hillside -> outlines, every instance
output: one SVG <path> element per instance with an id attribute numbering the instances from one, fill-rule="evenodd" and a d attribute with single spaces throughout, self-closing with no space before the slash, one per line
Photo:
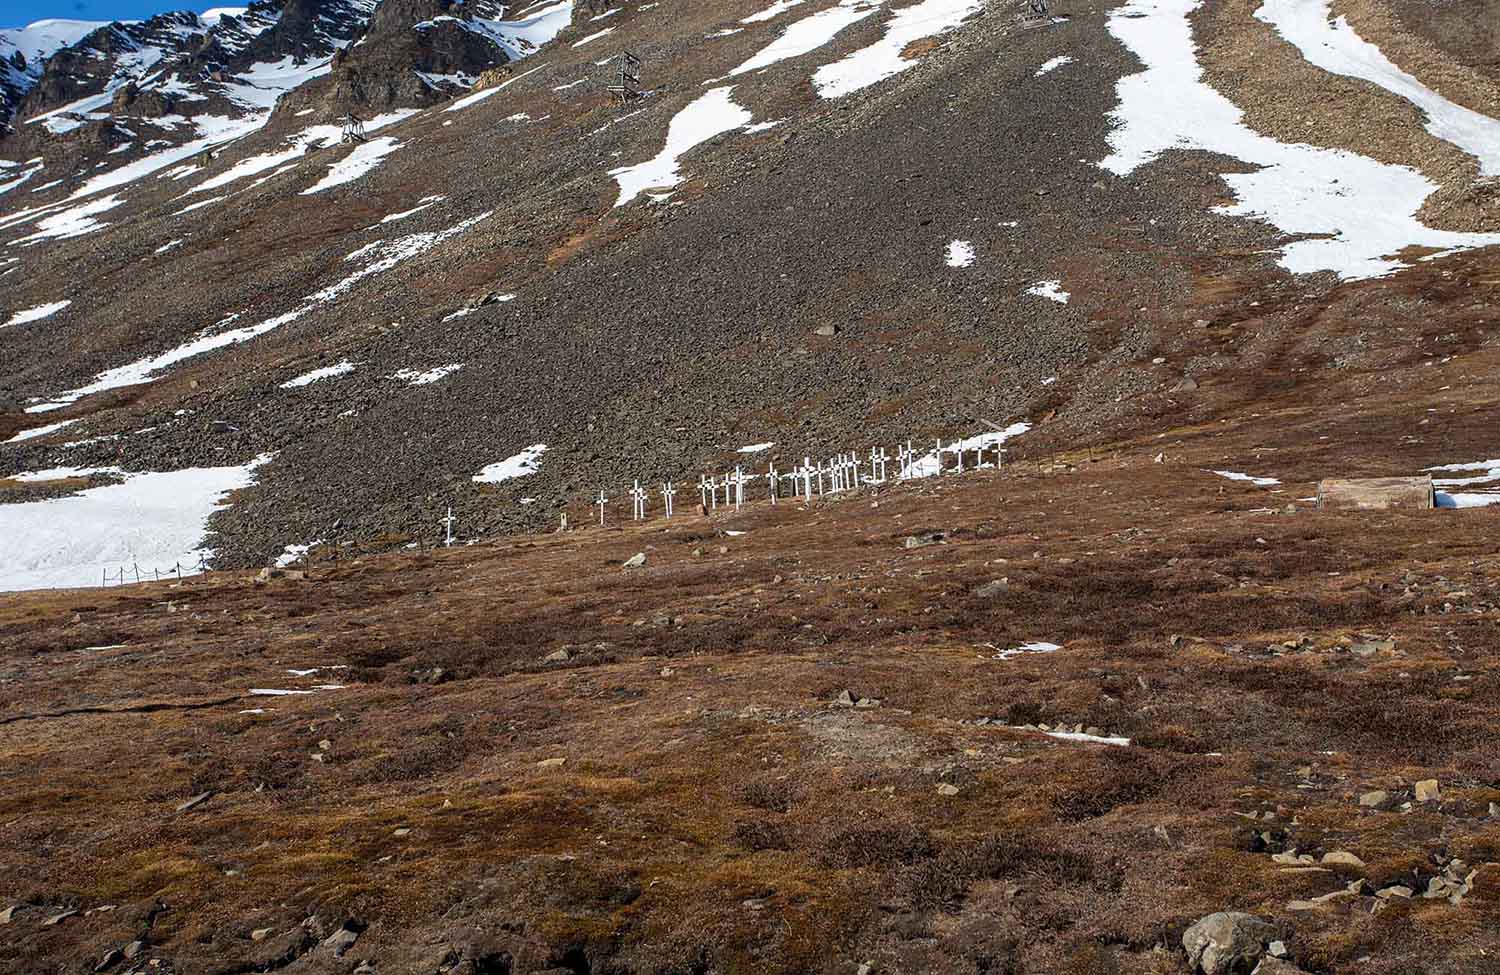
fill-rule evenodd
<path id="1" fill-rule="evenodd" d="M 247 7 L 113 24 L 52 21 L 0 34 L 7 124 L 0 145 L 0 776 L 0 968 L 43 971 L 1022 973 L 1500 973 L 1500 779 L 1489 742 L 1500 711 L 1496 531 L 1500 510 L 1500 38 L 1495 0 L 1133 0 L 1057 5 L 1042 24 L 999 0 L 551 0 L 525 5 L 439 0 L 265 0 Z M 1314 501 L 1326 477 L 1432 476 L 1436 509 L 1323 512 Z M 1243 965 L 1190 954 L 1194 922 L 1218 910 L 1255 914 Z M 641 98 L 617 97 L 625 51 L 639 58 Z"/>

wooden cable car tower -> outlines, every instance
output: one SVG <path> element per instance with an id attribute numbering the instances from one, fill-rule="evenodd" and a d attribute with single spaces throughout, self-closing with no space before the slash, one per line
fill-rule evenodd
<path id="1" fill-rule="evenodd" d="M 608 90 L 617 96 L 622 104 L 642 97 L 640 82 L 642 61 L 627 49 L 620 53 L 620 80 L 618 84 L 609 86 Z"/>
<path id="2" fill-rule="evenodd" d="M 341 143 L 362 143 L 366 141 L 366 137 L 363 120 L 351 111 L 343 117 L 342 122 L 343 127 Z"/>

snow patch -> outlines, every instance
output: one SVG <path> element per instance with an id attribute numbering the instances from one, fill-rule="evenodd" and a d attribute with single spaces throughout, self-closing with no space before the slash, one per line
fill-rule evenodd
<path id="1" fill-rule="evenodd" d="M 917 59 L 905 57 L 904 52 L 913 42 L 954 30 L 968 18 L 983 8 L 983 0 L 925 0 L 897 10 L 887 23 L 885 36 L 878 41 L 818 70 L 813 76 L 813 84 L 821 97 L 836 98 L 856 92 L 909 69 L 917 64 Z"/>
<path id="2" fill-rule="evenodd" d="M 302 191 L 300 195 L 312 195 L 359 179 L 378 166 L 383 158 L 401 147 L 402 143 L 391 137 L 381 137 L 359 144 L 348 156 L 329 167 L 328 175 L 311 187 Z"/>
<path id="3" fill-rule="evenodd" d="M 1255 476 L 1243 473 L 1224 470 L 1213 470 L 1209 472 L 1230 480 L 1250 483 L 1256 486 L 1270 486 L 1282 483 L 1278 479 L 1269 477 Z"/>
<path id="4" fill-rule="evenodd" d="M 37 306 L 14 313 L 9 320 L 0 325 L 0 328 L 44 320 L 71 305 L 71 300 L 62 300 Z"/>
<path id="5" fill-rule="evenodd" d="M 1052 58 L 1042 64 L 1034 74 L 1034 77 L 1042 77 L 1074 61 L 1071 56 L 1063 55 Z"/>
<path id="6" fill-rule="evenodd" d="M 970 241 L 955 239 L 948 244 L 946 251 L 946 262 L 949 267 L 958 268 L 965 268 L 971 266 L 975 260 L 975 249 Z"/>
<path id="7" fill-rule="evenodd" d="M 225 494 L 252 484 L 255 469 L 270 458 L 265 454 L 245 465 L 213 468 L 192 468 L 174 472 L 126 474 L 124 482 L 85 490 L 63 498 L 0 505 L 0 537 L 6 538 L 6 559 L 0 565 L 0 590 L 79 587 L 99 585 L 104 567 L 133 566 L 162 570 L 181 563 L 184 572 L 196 571 L 201 561 L 214 555 L 203 543 L 208 519 L 222 505 Z"/>
<path id="8" fill-rule="evenodd" d="M 876 13 L 879 7 L 860 0 L 840 0 L 839 4 L 793 22 L 774 41 L 730 72 L 730 77 L 762 69 L 780 62 L 805 55 L 829 43 L 842 30 Z"/>
<path id="9" fill-rule="evenodd" d="M 68 419 L 51 424 L 21 431 L 3 443 L 11 444 L 42 437 L 50 434 L 76 423 L 78 419 Z"/>
<path id="10" fill-rule="evenodd" d="M 422 386 L 435 383 L 463 368 L 463 363 L 457 363 L 439 366 L 425 371 L 408 368 L 401 369 L 392 374 L 391 378 L 402 380 L 409 386 Z"/>
<path id="11" fill-rule="evenodd" d="M 621 189 L 615 206 L 620 207 L 630 202 L 644 190 L 676 186 L 681 180 L 679 158 L 693 148 L 721 134 L 744 126 L 751 122 L 753 114 L 733 101 L 732 94 L 734 86 L 724 86 L 707 91 L 676 114 L 669 125 L 665 147 L 655 158 L 639 164 L 610 170 Z"/>
<path id="12" fill-rule="evenodd" d="M 286 389 L 301 388 L 324 379 L 331 378 L 347 374 L 353 371 L 356 366 L 347 359 L 335 364 L 312 370 L 280 384 L 279 388 Z"/>
<path id="13" fill-rule="evenodd" d="M 515 455 L 485 467 L 477 474 L 472 477 L 473 482 L 492 484 L 526 476 L 536 472 L 539 468 L 541 457 L 548 449 L 548 445 L 539 443 L 528 447 Z"/>
<path id="14" fill-rule="evenodd" d="M 742 19 L 739 23 L 746 24 L 752 24 L 771 20 L 787 10 L 802 4 L 806 0 L 777 0 L 767 8 Z"/>
<path id="15" fill-rule="evenodd" d="M 1027 294 L 1044 298 L 1063 304 L 1067 304 L 1070 298 L 1070 293 L 1061 289 L 1061 280 L 1046 280 L 1038 283 L 1027 289 Z"/>

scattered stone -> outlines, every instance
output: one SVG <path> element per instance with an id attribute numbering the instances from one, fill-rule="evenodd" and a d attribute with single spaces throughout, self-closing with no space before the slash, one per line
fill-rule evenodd
<path id="1" fill-rule="evenodd" d="M 1278 957 L 1266 957 L 1254 971 L 1254 975 L 1306 975 L 1303 969 L 1290 962 Z"/>
<path id="2" fill-rule="evenodd" d="M 1171 392 L 1175 392 L 1179 393 L 1196 391 L 1198 388 L 1198 384 L 1192 377 L 1185 377 L 1177 383 L 1171 388 Z"/>
<path id="3" fill-rule="evenodd" d="M 623 564 L 623 568 L 632 568 L 644 566 L 646 562 L 646 556 L 644 552 L 639 552 L 627 560 Z"/>
<path id="4" fill-rule="evenodd" d="M 321 751 L 326 752 L 330 751 L 334 744 L 328 739 L 323 739 L 318 742 L 318 747 Z"/>
<path id="5" fill-rule="evenodd" d="M 543 656 L 542 661 L 546 663 L 550 663 L 565 662 L 569 660 L 571 655 L 567 649 L 560 649 Z"/>
<path id="6" fill-rule="evenodd" d="M 1271 924 L 1255 916 L 1239 912 L 1216 912 L 1199 920 L 1183 934 L 1181 943 L 1187 953 L 1190 969 L 1208 975 L 1249 975 L 1263 955 L 1266 943 L 1276 931 Z"/>
<path id="7" fill-rule="evenodd" d="M 940 543 L 945 539 L 945 533 L 938 531 L 934 531 L 906 537 L 903 546 L 907 549 L 914 549 Z"/>
<path id="8" fill-rule="evenodd" d="M 958 795 L 960 791 L 957 786 L 947 783 L 939 783 L 936 790 L 939 795 L 946 796 L 954 796 Z"/>
<path id="9" fill-rule="evenodd" d="M 136 940 L 126 944 L 122 950 L 123 957 L 127 960 L 132 960 L 137 957 L 146 949 L 146 943 L 142 940 Z"/>
<path id="10" fill-rule="evenodd" d="M 537 763 L 537 767 L 541 769 L 548 769 L 559 768 L 565 764 L 566 759 L 562 757 L 543 759 Z"/>
<path id="11" fill-rule="evenodd" d="M 276 929 L 267 927 L 266 928 L 256 929 L 252 931 L 250 937 L 253 942 L 260 942 L 271 936 Z"/>
<path id="12" fill-rule="evenodd" d="M 1272 957 L 1279 958 L 1287 958 L 1288 952 L 1284 942 L 1280 940 L 1272 940 L 1268 946 L 1268 952 Z"/>
<path id="13" fill-rule="evenodd" d="M 43 926 L 55 926 L 66 920 L 79 914 L 78 910 L 72 909 L 68 909 L 49 917 L 43 922 Z"/>
<path id="14" fill-rule="evenodd" d="M 815 335 L 822 337 L 832 337 L 838 334 L 842 331 L 842 326 L 835 324 L 826 324 L 817 327 L 814 331 Z"/>
<path id="15" fill-rule="evenodd" d="M 190 810 L 204 803 L 213 796 L 214 792 L 211 790 L 199 794 L 192 797 L 177 806 L 176 811 L 182 813 Z"/>
<path id="16" fill-rule="evenodd" d="M 28 905 L 13 905 L 0 912 L 0 924 L 9 924 L 14 918 L 27 909 Z"/>
<path id="17" fill-rule="evenodd" d="M 331 950 L 336 957 L 342 957 L 355 943 L 359 936 L 359 932 L 350 926 L 350 922 L 346 922 L 343 926 L 323 941 L 322 946 Z"/>
<path id="18" fill-rule="evenodd" d="M 844 707 L 854 707 L 856 702 L 855 698 L 850 690 L 844 689 L 835 697 L 834 702 L 836 705 Z"/>
<path id="19" fill-rule="evenodd" d="M 408 836 L 412 833 L 412 829 L 408 827 L 400 827 L 395 829 L 394 828 L 392 835 L 395 837 L 403 837 Z"/>
<path id="20" fill-rule="evenodd" d="M 1358 801 L 1360 806 L 1367 807 L 1379 807 L 1388 801 L 1389 795 L 1386 791 L 1380 790 L 1374 790 L 1361 795 Z"/>
<path id="21" fill-rule="evenodd" d="M 124 960 L 123 952 L 119 949 L 109 949 L 102 957 L 94 969 L 95 973 L 105 971 Z"/>
<path id="22" fill-rule="evenodd" d="M 1488 803 L 1488 815 L 1493 818 L 1500 817 L 1500 803 L 1494 802 L 1493 801 Z"/>
<path id="23" fill-rule="evenodd" d="M 1439 780 L 1433 779 L 1417 781 L 1414 787 L 1415 801 L 1422 802 L 1436 801 L 1440 799 Z"/>
<path id="24" fill-rule="evenodd" d="M 1357 868 L 1365 868 L 1365 863 L 1359 857 L 1347 851 L 1337 850 L 1325 854 L 1320 861 L 1324 864 L 1346 865 Z"/>
<path id="25" fill-rule="evenodd" d="M 274 579 L 283 579 L 291 581 L 299 581 L 306 578 L 305 570 L 267 567 L 261 570 L 255 578 L 256 583 L 265 583 Z"/>
<path id="26" fill-rule="evenodd" d="M 974 596 L 985 599 L 991 599 L 1007 593 L 1009 589 L 1008 577 L 992 581 L 976 588 L 972 591 Z"/>
<path id="27" fill-rule="evenodd" d="M 1398 884 L 1386 887 L 1377 891 L 1375 896 L 1382 899 L 1388 899 L 1396 897 L 1403 898 L 1411 898 L 1414 892 L 1412 888 L 1407 886 Z"/>

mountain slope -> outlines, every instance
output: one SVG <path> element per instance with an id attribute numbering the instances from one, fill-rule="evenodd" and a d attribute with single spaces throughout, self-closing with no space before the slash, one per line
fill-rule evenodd
<path id="1" fill-rule="evenodd" d="M 259 464 L 253 487 L 212 520 L 223 564 L 261 563 L 314 540 L 409 536 L 453 508 L 468 534 L 553 527 L 564 510 L 621 483 L 689 480 L 745 461 L 738 448 L 774 441 L 755 473 L 848 449 L 971 435 L 985 424 L 1048 420 L 1016 444 L 1017 452 L 1110 437 L 1245 406 L 1274 378 L 1343 361 L 1296 341 L 1312 309 L 1355 305 L 1431 265 L 1483 278 L 1500 226 L 1479 159 L 1426 124 L 1422 105 L 1465 104 L 1481 117 L 1490 92 L 1424 73 L 1425 94 L 1320 70 L 1256 8 L 1201 10 L 1184 1 L 1079 9 L 1050 29 L 1024 30 L 1011 10 L 967 0 L 786 5 L 617 4 L 598 11 L 555 4 L 459 11 L 406 1 L 377 8 L 362 42 L 315 70 L 280 99 L 187 142 L 77 172 L 47 162 L 30 183 L 57 187 L 1 197 L 11 315 L 70 302 L 47 317 L 2 329 L 5 456 L 11 470 L 149 471 Z M 1282 80 L 1360 100 L 1356 119 L 1337 111 L 1336 98 L 1298 100 L 1319 131 L 1313 144 L 1272 97 Z M 610 96 L 622 47 L 643 57 L 649 97 L 621 106 Z M 423 79 L 466 62 L 470 35 L 497 65 L 465 95 L 431 104 L 471 81 L 467 68 L 434 85 Z M 362 146 L 338 145 L 337 117 L 361 102 L 381 107 Z M 534 473 L 495 484 L 474 477 L 540 443 L 548 446 Z"/>

